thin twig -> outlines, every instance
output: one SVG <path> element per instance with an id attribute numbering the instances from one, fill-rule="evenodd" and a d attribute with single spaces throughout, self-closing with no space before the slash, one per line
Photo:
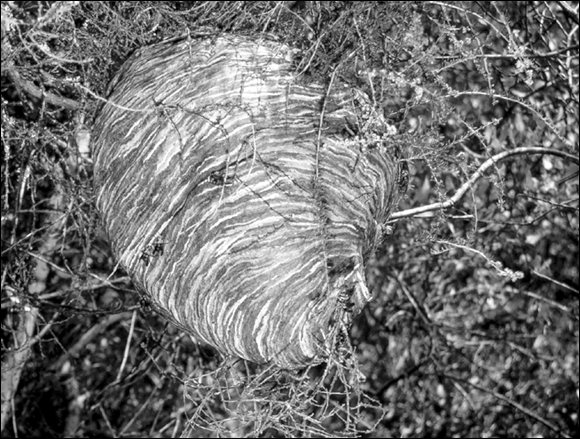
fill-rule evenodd
<path id="1" fill-rule="evenodd" d="M 579 24 L 578 10 L 579 8 L 577 4 L 575 9 L 574 8 L 564 1 L 557 1 L 557 3 L 562 9 L 566 16 L 571 19 L 577 24 Z"/>
<path id="2" fill-rule="evenodd" d="M 31 354 L 29 341 L 34 332 L 38 309 L 33 307 L 28 311 L 19 312 L 18 320 L 18 324 L 14 331 L 15 344 L 14 349 L 8 352 L 3 356 L 2 363 L 1 408 L 1 430 L 3 430 L 7 422 L 10 418 L 15 413 L 13 409 L 14 405 L 14 399 L 23 369 Z"/>
<path id="3" fill-rule="evenodd" d="M 73 275 L 73 273 L 69 270 L 61 267 L 50 260 L 50 259 L 39 254 L 34 253 L 29 251 L 26 251 L 26 255 L 27 254 L 38 261 L 39 261 L 53 268 L 54 270 L 59 271 L 65 274 L 69 275 Z"/>
<path id="4" fill-rule="evenodd" d="M 540 147 L 521 147 L 494 155 L 483 163 L 474 173 L 456 192 L 452 197 L 448 200 L 397 212 L 391 215 L 390 221 L 398 220 L 402 218 L 413 217 L 422 213 L 446 209 L 454 206 L 479 179 L 484 176 L 484 173 L 498 162 L 514 155 L 535 154 L 544 154 L 555 155 L 569 160 L 577 164 L 580 162 L 579 158 L 571 154 L 552 149 Z"/>
<path id="5" fill-rule="evenodd" d="M 473 15 L 483 22 L 488 24 L 492 28 L 494 29 L 498 36 L 501 36 L 507 43 L 508 39 L 500 32 L 500 30 L 488 20 L 481 15 L 475 12 L 450 3 L 441 2 L 437 1 L 428 1 L 424 3 L 453 9 L 457 10 L 466 14 L 471 14 Z"/>
<path id="6" fill-rule="evenodd" d="M 22 79 L 14 66 L 8 65 L 6 69 L 7 74 L 11 81 L 19 90 L 36 99 L 45 99 L 49 104 L 73 110 L 77 110 L 80 106 L 79 102 L 72 99 L 61 97 L 42 90 L 32 83 Z"/>
<path id="7" fill-rule="evenodd" d="M 413 306 L 417 312 L 428 326 L 432 326 L 433 322 L 429 316 L 427 311 L 422 304 L 418 301 L 414 295 L 406 286 L 404 282 L 401 277 L 397 277 L 393 276 L 393 277 L 398 283 L 401 289 L 409 301 Z"/>
<path id="8" fill-rule="evenodd" d="M 77 356 L 84 347 L 98 335 L 102 333 L 107 327 L 120 321 L 128 319 L 129 315 L 129 311 L 124 313 L 108 315 L 105 319 L 103 319 L 84 333 L 78 341 L 51 366 L 55 370 L 59 370 L 69 358 Z"/>
<path id="9" fill-rule="evenodd" d="M 77 60 L 68 58 L 64 58 L 56 55 L 52 53 L 44 47 L 44 43 L 37 42 L 34 38 L 34 34 L 32 32 L 29 36 L 30 40 L 35 44 L 35 48 L 39 49 L 41 51 L 46 55 L 62 64 L 89 64 L 95 61 L 92 57 L 85 60 Z"/>
<path id="10" fill-rule="evenodd" d="M 473 54 L 466 57 L 461 54 L 456 55 L 438 56 L 434 57 L 434 59 L 443 61 L 448 60 L 460 59 L 466 61 L 476 59 L 516 59 L 527 58 L 531 59 L 546 58 L 557 56 L 576 50 L 580 49 L 580 44 L 571 46 L 545 53 L 527 54 L 512 53 L 502 54 Z"/>
<path id="11" fill-rule="evenodd" d="M 316 158 L 315 173 L 316 181 L 318 181 L 319 173 L 319 152 L 320 148 L 322 131 L 326 105 L 329 98 L 338 67 L 338 65 L 334 70 L 331 76 L 330 82 L 328 86 L 326 94 L 321 111 L 320 116 L 318 134 L 316 150 Z"/>
<path id="12" fill-rule="evenodd" d="M 98 405 L 99 409 L 103 417 L 111 435 L 111 437 L 115 438 L 118 437 L 116 433 L 115 433 L 111 423 L 109 420 L 107 415 L 102 405 L 100 404 Z"/>
<path id="13" fill-rule="evenodd" d="M 73 373 L 68 373 L 65 385 L 69 401 L 68 408 L 68 413 L 65 420 L 65 425 L 63 433 L 63 437 L 68 438 L 73 438 L 77 437 L 77 431 L 81 423 L 81 415 L 86 399 L 86 395 L 81 395 L 79 390 L 80 386 L 77 379 Z"/>
<path id="14" fill-rule="evenodd" d="M 134 415 L 128 423 L 123 427 L 119 433 L 120 436 L 124 436 L 125 434 L 143 412 L 147 408 L 159 389 L 156 385 L 151 392 L 149 396 L 145 402 Z"/>
<path id="15" fill-rule="evenodd" d="M 31 347 L 37 319 L 39 312 L 38 308 L 26 304 L 19 313 L 17 326 L 13 329 L 14 344 L 13 349 L 7 350 L 3 357 L 3 367 L 1 379 L 1 408 L 0 431 L 4 429 L 6 423 L 14 413 L 13 408 L 13 399 L 18 387 L 22 371 L 31 354 Z M 61 185 L 57 183 L 53 194 L 50 198 L 49 205 L 55 213 L 45 218 L 45 224 L 50 225 L 47 230 L 42 244 L 39 249 L 40 256 L 34 261 L 31 280 L 28 286 L 28 292 L 33 295 L 39 295 L 47 289 L 47 282 L 50 271 L 49 267 L 50 261 L 45 259 L 44 254 L 48 259 L 55 252 L 60 242 L 58 238 L 65 224 L 64 217 L 55 221 L 55 215 L 63 208 L 64 198 Z M 60 167 L 53 166 L 57 181 L 63 181 L 62 171 Z"/>
<path id="16" fill-rule="evenodd" d="M 560 281 L 558 281 L 546 275 L 542 274 L 535 270 L 532 270 L 532 273 L 539 277 L 540 277 L 549 281 L 576 294 L 576 295 L 580 295 L 580 291 Z"/>
<path id="17" fill-rule="evenodd" d="M 75 86 L 81 89 L 96 99 L 112 106 L 126 111 L 140 113 L 150 113 L 155 111 L 151 109 L 135 109 L 123 106 L 115 103 L 109 100 L 98 95 L 94 92 L 88 88 L 76 82 L 72 82 Z"/>
<path id="18" fill-rule="evenodd" d="M 559 428 L 544 418 L 509 398 L 499 393 L 473 383 L 468 380 L 463 379 L 449 375 L 443 375 L 447 378 L 451 380 L 465 383 L 472 387 L 489 394 L 515 408 L 524 414 L 536 420 L 563 437 L 568 438 L 571 437 L 566 434 Z"/>
<path id="19" fill-rule="evenodd" d="M 134 310 L 133 313 L 129 332 L 122 362 L 116 379 L 117 382 L 120 382 L 124 368 L 125 368 L 128 359 L 130 348 L 131 340 L 133 336 L 135 325 L 137 314 L 137 310 Z"/>
<path id="20" fill-rule="evenodd" d="M 538 110 L 529 104 L 520 99 L 511 98 L 504 95 L 496 94 L 491 94 L 484 92 L 469 90 L 471 91 L 455 92 L 455 91 L 443 98 L 456 98 L 462 96 L 481 96 L 513 103 L 521 106 L 537 116 L 556 136 L 563 144 L 571 148 L 575 147 L 569 139 L 563 137 L 556 130 L 552 123 Z M 577 156 L 575 160 L 578 160 Z"/>

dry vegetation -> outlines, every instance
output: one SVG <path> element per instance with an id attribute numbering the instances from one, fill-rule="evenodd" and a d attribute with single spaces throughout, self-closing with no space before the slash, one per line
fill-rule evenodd
<path id="1" fill-rule="evenodd" d="M 493 436 L 561 437 L 578 435 L 579 303 L 578 256 L 578 2 L 68 2 L 2 2 L 2 171 L 1 175 L 2 403 L 2 437 L 93 437 L 348 436 L 365 434 L 372 437 Z M 390 224 L 389 235 L 368 268 L 367 277 L 376 297 L 356 320 L 351 331 L 353 357 L 344 356 L 314 368 L 289 373 L 217 356 L 149 311 L 139 298 L 127 275 L 116 266 L 94 210 L 87 132 L 102 100 L 108 80 L 134 49 L 181 34 L 215 32 L 270 33 L 302 50 L 296 68 L 304 81 L 329 82 L 333 76 L 366 91 L 399 131 L 393 141 L 402 151 L 409 169 L 409 188 Z"/>

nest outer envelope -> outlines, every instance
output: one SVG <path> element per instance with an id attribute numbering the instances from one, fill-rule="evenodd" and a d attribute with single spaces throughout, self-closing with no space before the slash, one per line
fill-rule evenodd
<path id="1" fill-rule="evenodd" d="M 398 165 L 393 153 L 386 146 L 383 122 L 371 112 L 367 96 L 334 80 L 332 87 L 299 83 L 292 58 L 296 52 L 284 44 L 264 38 L 231 36 L 177 39 L 141 49 L 126 62 L 110 84 L 108 100 L 95 120 L 93 148 L 97 205 L 116 258 L 157 311 L 199 339 L 223 352 L 259 363 L 273 363 L 284 368 L 296 368 L 322 361 L 331 353 L 337 331 L 371 299 L 363 272 L 396 199 Z M 352 130 L 359 130 L 366 135 L 349 139 Z"/>

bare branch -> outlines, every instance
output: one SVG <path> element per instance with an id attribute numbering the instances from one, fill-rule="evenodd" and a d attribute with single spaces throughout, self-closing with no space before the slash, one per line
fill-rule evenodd
<path id="1" fill-rule="evenodd" d="M 72 99 L 61 97 L 44 91 L 32 83 L 22 79 L 14 66 L 8 66 L 6 70 L 8 76 L 12 82 L 18 89 L 23 91 L 26 94 L 37 99 L 45 99 L 49 104 L 73 110 L 77 110 L 80 106 L 78 102 Z"/>
<path id="2" fill-rule="evenodd" d="M 422 213 L 446 209 L 455 205 L 465 194 L 484 174 L 487 170 L 502 160 L 515 155 L 534 154 L 542 154 L 555 155 L 569 160 L 577 164 L 580 162 L 579 158 L 571 154 L 552 149 L 540 147 L 521 147 L 494 155 L 483 163 L 474 173 L 457 191 L 451 198 L 445 201 L 431 204 L 394 213 L 390 219 L 391 221 L 403 218 L 415 216 Z"/>
<path id="3" fill-rule="evenodd" d="M 35 43 L 35 47 L 37 48 L 49 57 L 63 64 L 70 63 L 85 64 L 89 64 L 95 61 L 92 57 L 85 60 L 78 60 L 60 57 L 52 53 L 43 46 L 43 44 L 36 41 L 32 33 L 30 36 L 31 41 Z"/>
<path id="4" fill-rule="evenodd" d="M 125 367 L 128 360 L 130 349 L 131 340 L 133 336 L 135 325 L 137 314 L 137 310 L 134 310 L 131 321 L 130 330 L 128 335 L 123 358 L 117 377 L 116 381 L 119 382 L 121 381 L 123 371 Z"/>
<path id="5" fill-rule="evenodd" d="M 539 277 L 540 277 L 551 282 L 576 294 L 576 295 L 580 295 L 580 291 L 568 285 L 567 284 L 556 280 L 535 270 L 532 270 L 532 273 Z"/>
<path id="6" fill-rule="evenodd" d="M 566 2 L 564 1 L 557 1 L 558 5 L 561 6 L 562 10 L 567 17 L 571 19 L 577 24 L 579 24 L 578 9 L 578 5 L 574 8 Z"/>
<path id="7" fill-rule="evenodd" d="M 79 354 L 84 347 L 97 336 L 110 326 L 120 321 L 126 320 L 130 317 L 131 313 L 127 312 L 125 312 L 118 314 L 112 314 L 101 320 L 90 329 L 84 333 L 78 341 L 51 366 L 55 370 L 59 370 L 70 357 L 74 357 Z"/>
<path id="8" fill-rule="evenodd" d="M 566 434 L 559 428 L 544 418 L 509 398 L 499 393 L 473 383 L 471 381 L 462 379 L 457 377 L 445 374 L 444 376 L 450 380 L 465 383 L 472 387 L 489 394 L 513 407 L 528 416 L 538 421 L 553 431 L 558 433 L 562 437 L 569 438 L 570 436 Z"/>
<path id="9" fill-rule="evenodd" d="M 503 95 L 493 94 L 477 91 L 465 91 L 463 92 L 455 92 L 445 97 L 451 97 L 456 98 L 462 96 L 482 96 L 494 99 L 502 100 L 518 104 L 537 116 L 556 136 L 562 143 L 571 148 L 574 146 L 571 141 L 563 137 L 557 131 L 551 122 L 547 117 L 527 103 L 522 100 L 508 97 Z"/>
<path id="10" fill-rule="evenodd" d="M 510 59 L 529 58 L 534 59 L 543 58 L 547 58 L 561 55 L 565 53 L 580 49 L 580 45 L 579 44 L 548 52 L 544 53 L 522 54 L 515 53 L 495 54 L 474 54 L 466 57 L 464 54 L 441 56 L 436 56 L 435 59 L 440 60 L 446 60 L 461 59 L 466 61 L 476 59 Z"/>
<path id="11" fill-rule="evenodd" d="M 26 304 L 18 314 L 18 321 L 13 329 L 14 337 L 14 346 L 5 353 L 2 359 L 2 372 L 1 385 L 2 389 L 0 431 L 2 431 L 13 413 L 13 400 L 25 365 L 31 354 L 31 347 L 39 309 Z M 45 221 L 49 226 L 39 251 L 40 255 L 45 255 L 49 258 L 55 251 L 59 242 L 58 237 L 65 224 L 65 219 L 55 219 L 58 211 L 62 209 L 64 198 L 60 184 L 57 184 L 49 203 L 55 213 L 49 215 Z M 50 270 L 48 261 L 41 257 L 35 260 L 32 279 L 28 286 L 29 294 L 38 295 L 45 291 Z M 58 166 L 54 166 L 54 170 L 61 182 L 63 178 L 62 171 Z"/>
<path id="12" fill-rule="evenodd" d="M 15 344 L 13 349 L 5 354 L 2 363 L 1 406 L 1 423 L 0 430 L 3 430 L 13 411 L 13 398 L 16 393 L 23 368 L 31 354 L 31 345 L 29 342 L 33 335 L 36 324 L 36 318 L 38 313 L 38 309 L 30 306 L 28 310 L 23 310 L 18 317 L 19 321 L 17 326 L 14 330 Z"/>
<path id="13" fill-rule="evenodd" d="M 494 29 L 498 36 L 501 36 L 504 40 L 508 41 L 504 34 L 492 23 L 481 15 L 475 12 L 453 4 L 449 3 L 442 2 L 436 1 L 428 1 L 427 4 L 430 4 L 440 6 L 440 7 L 454 9 L 461 12 L 465 14 L 470 14 L 476 17 L 483 22 L 487 24 Z"/>
<path id="14" fill-rule="evenodd" d="M 79 88 L 86 92 L 94 98 L 102 102 L 104 102 L 113 106 L 120 109 L 131 112 L 144 113 L 149 113 L 154 110 L 148 109 L 135 109 L 123 106 L 122 106 L 102 97 L 83 85 L 75 82 L 74 85 Z"/>

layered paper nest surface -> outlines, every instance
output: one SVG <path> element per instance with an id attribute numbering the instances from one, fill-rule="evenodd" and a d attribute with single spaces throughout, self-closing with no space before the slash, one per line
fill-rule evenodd
<path id="1" fill-rule="evenodd" d="M 365 279 L 365 264 L 382 233 L 382 228 L 395 202 L 398 167 L 388 144 L 388 129 L 374 113 L 365 94 L 340 84 L 340 77 L 321 85 L 300 83 L 295 74 L 294 50 L 284 44 L 266 39 L 232 36 L 184 38 L 141 49 L 128 60 L 111 83 L 108 97 L 93 127 L 95 178 L 98 208 L 116 257 L 154 307 L 183 329 L 226 354 L 234 355 L 259 363 L 272 362 L 283 368 L 295 368 L 325 360 L 335 347 L 337 333 L 370 298 Z"/>

